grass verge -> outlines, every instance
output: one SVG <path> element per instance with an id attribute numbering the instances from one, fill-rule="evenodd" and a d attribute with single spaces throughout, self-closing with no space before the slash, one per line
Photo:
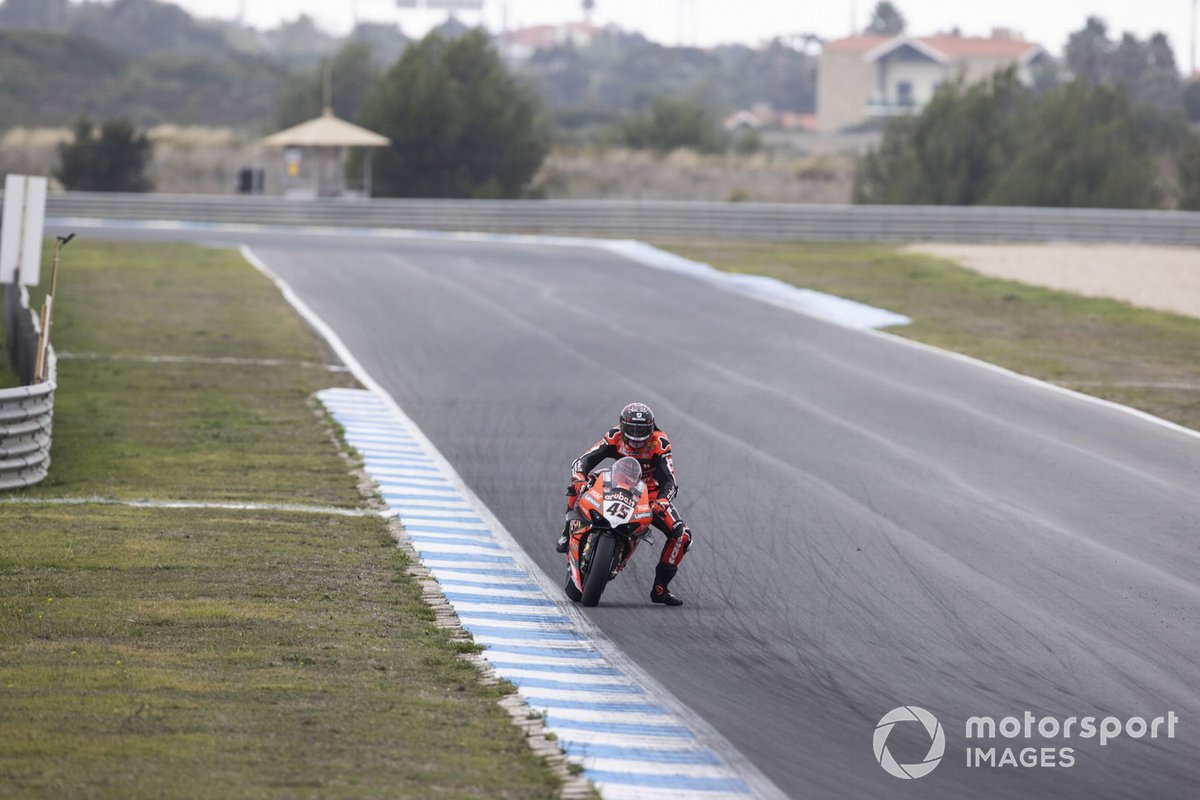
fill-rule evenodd
<path id="1" fill-rule="evenodd" d="M 79 241 L 60 272 L 55 342 L 61 353 L 52 468 L 48 482 L 19 494 L 20 503 L 0 503 L 0 786 L 5 797 L 554 797 L 561 785 L 496 703 L 502 688 L 480 686 L 475 668 L 458 657 L 466 648 L 437 625 L 382 519 L 266 511 L 151 509 L 111 505 L 58 506 L 43 501 L 60 497 L 220 500 L 362 507 L 356 482 L 309 398 L 320 387 L 352 384 L 348 375 L 319 368 L 328 356 L 267 281 L 230 251 L 176 246 L 124 245 Z M 164 355 L 240 361 L 167 363 L 145 360 Z"/>
<path id="2" fill-rule="evenodd" d="M 911 316 L 914 324 L 888 329 L 892 333 L 971 356 L 1072 389 L 1133 407 L 1200 431 L 1200 320 L 1135 307 L 1119 301 L 1098 299 L 983 276 L 945 260 L 885 245 L 838 243 L 663 242 L 658 246 L 726 271 L 767 275 L 791 284 L 860 301 Z"/>

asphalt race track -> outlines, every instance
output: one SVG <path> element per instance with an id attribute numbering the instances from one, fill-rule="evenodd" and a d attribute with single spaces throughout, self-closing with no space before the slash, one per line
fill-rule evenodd
<path id="1" fill-rule="evenodd" d="M 542 568 L 557 579 L 564 566 L 554 549 L 570 462 L 612 425 L 622 404 L 638 399 L 651 405 L 673 443 L 681 491 L 677 504 L 697 537 L 674 586 L 687 605 L 671 610 L 647 602 L 657 552 L 642 552 L 589 615 L 629 656 L 699 714 L 790 797 L 1196 797 L 1200 770 L 1200 437 L 886 336 L 839 328 L 597 250 L 514 244 L 263 234 L 240 236 L 343 340 L 370 374 L 395 398 Z M 969 716 L 1020 717 L 1028 710 L 1036 717 L 1179 717 L 1174 737 L 1093 739 L 998 738 L 967 743 L 963 729 Z M 902 704 L 925 707 L 945 726 L 946 757 L 932 774 L 910 782 L 890 776 L 877 764 L 871 737 L 883 714 Z M 1070 749 L 1074 766 L 967 766 L 967 746 Z M 930 739 L 918 725 L 900 724 L 887 744 L 900 763 L 921 761 Z"/>

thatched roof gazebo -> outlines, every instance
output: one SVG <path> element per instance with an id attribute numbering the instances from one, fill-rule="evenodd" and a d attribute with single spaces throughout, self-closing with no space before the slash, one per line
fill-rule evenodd
<path id="1" fill-rule="evenodd" d="M 390 140 L 386 137 L 336 117 L 327 105 L 321 116 L 266 137 L 262 143 L 267 146 L 285 148 L 288 165 L 288 175 L 293 178 L 299 177 L 303 154 L 310 150 L 315 156 L 315 187 L 317 196 L 334 196 L 342 193 L 346 187 L 342 166 L 342 150 L 348 147 L 368 147 L 364 161 L 363 190 L 365 197 L 371 196 L 371 160 L 372 148 L 390 146 Z"/>

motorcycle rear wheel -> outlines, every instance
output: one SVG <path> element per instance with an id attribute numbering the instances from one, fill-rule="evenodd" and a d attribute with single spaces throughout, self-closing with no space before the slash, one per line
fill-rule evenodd
<path id="1" fill-rule="evenodd" d="M 587 574 L 584 578 L 581 605 L 589 607 L 597 606 L 601 596 L 608 582 L 614 561 L 617 544 L 615 538 L 612 534 L 599 536 L 593 547 Z"/>

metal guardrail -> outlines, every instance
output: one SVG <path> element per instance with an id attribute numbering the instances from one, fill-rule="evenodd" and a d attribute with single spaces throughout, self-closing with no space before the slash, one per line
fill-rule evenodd
<path id="1" fill-rule="evenodd" d="M 0 490 L 25 487 L 43 481 L 49 470 L 55 390 L 57 379 L 57 358 L 51 347 L 47 355 L 47 379 L 41 383 L 0 390 Z M 28 290 L 23 286 L 9 285 L 4 287 L 4 317 L 10 364 L 24 383 L 32 380 L 38 340 L 38 321 L 29 307 Z"/>
<path id="2" fill-rule="evenodd" d="M 279 225 L 602 236 L 649 239 L 729 239 L 795 241 L 1075 241 L 1200 246 L 1200 212 L 998 207 L 831 205 L 644 201 L 498 201 L 359 199 L 309 200 L 209 195 L 126 194 L 69 192 L 49 194 L 47 213 L 50 217 L 230 224 Z M 48 469 L 57 359 L 50 350 L 48 382 L 0 391 L 0 488 L 29 485 L 43 479 Z M 5 289 L 11 361 L 24 380 L 34 358 L 37 322 L 28 308 L 28 294 L 21 290 L 20 311 L 12 310 Z M 30 324 L 11 322 L 27 318 Z"/>
<path id="3" fill-rule="evenodd" d="M 361 199 L 292 200 L 279 198 L 208 195 L 119 194 L 68 192 L 49 194 L 47 214 L 53 217 L 135 220 L 178 220 L 202 223 L 290 225 L 603 236 L 650 239 L 694 238 L 793 241 L 1061 241 L 1116 242 L 1200 246 L 1200 212 L 1000 207 L 833 205 L 651 201 L 531 200 L 512 201 Z"/>

